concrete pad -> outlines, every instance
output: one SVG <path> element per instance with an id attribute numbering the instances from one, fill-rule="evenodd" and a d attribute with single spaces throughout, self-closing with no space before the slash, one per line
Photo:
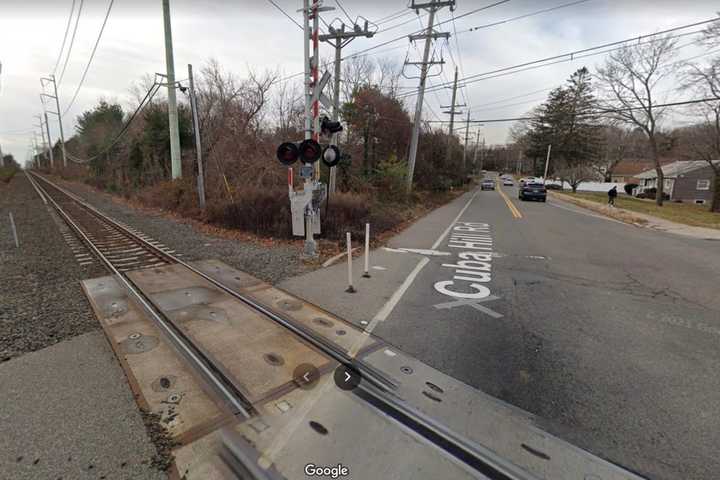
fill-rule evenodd
<path id="1" fill-rule="evenodd" d="M 17 480 L 58 479 L 165 479 L 165 474 L 149 467 L 156 450 L 147 436 L 144 425 L 122 370 L 115 359 L 102 332 L 91 332 L 16 359 L 0 364 L 0 432 L 0 477 Z"/>

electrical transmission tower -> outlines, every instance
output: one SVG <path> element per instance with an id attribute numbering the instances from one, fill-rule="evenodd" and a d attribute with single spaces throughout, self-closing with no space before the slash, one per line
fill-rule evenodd
<path id="1" fill-rule="evenodd" d="M 432 0 L 428 2 L 418 3 L 412 0 L 410 7 L 418 13 L 421 9 L 429 11 L 428 20 L 428 25 L 425 33 L 408 36 L 411 42 L 416 40 L 425 39 L 425 44 L 422 62 L 405 62 L 406 65 L 415 65 L 420 67 L 420 72 L 419 89 L 417 99 L 408 161 L 407 184 L 407 188 L 408 192 L 412 190 L 412 185 L 417 152 L 425 89 L 429 66 L 444 63 L 442 60 L 438 61 L 430 60 L 430 52 L 433 40 L 440 38 L 448 39 L 450 36 L 450 32 L 434 32 L 434 25 L 436 12 L 444 7 L 450 7 L 452 11 L 455 6 L 455 0 Z"/>
<path id="2" fill-rule="evenodd" d="M 346 24 L 340 21 L 340 25 L 337 29 L 332 23 L 328 28 L 329 33 L 320 35 L 319 39 L 332 45 L 335 50 L 334 75 L 334 86 L 332 119 L 337 122 L 339 120 L 340 98 L 340 89 L 342 48 L 358 37 L 362 37 L 371 38 L 376 32 L 369 29 L 369 23 L 366 19 L 362 27 L 356 23 L 353 26 L 351 31 L 346 31 Z M 329 184 L 329 192 L 335 193 L 336 175 L 336 167 L 330 167 Z M 330 144 L 337 146 L 339 134 L 333 134 Z"/>

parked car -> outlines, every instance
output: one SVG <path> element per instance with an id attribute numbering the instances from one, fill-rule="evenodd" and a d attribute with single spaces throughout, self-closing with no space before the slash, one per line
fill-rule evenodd
<path id="1" fill-rule="evenodd" d="M 495 188 L 495 181 L 491 179 L 483 179 L 481 183 L 481 190 L 494 190 Z"/>
<path id="2" fill-rule="evenodd" d="M 528 199 L 537 200 L 544 202 L 546 201 L 546 196 L 547 194 L 545 185 L 541 183 L 526 183 L 519 188 L 518 198 L 523 201 Z"/>
<path id="3" fill-rule="evenodd" d="M 503 186 L 513 186 L 514 184 L 512 179 L 505 177 L 507 178 L 503 178 Z"/>

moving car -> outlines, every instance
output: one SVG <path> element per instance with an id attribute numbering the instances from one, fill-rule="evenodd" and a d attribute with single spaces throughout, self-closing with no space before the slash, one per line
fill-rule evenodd
<path id="1" fill-rule="evenodd" d="M 513 179 L 511 178 L 506 178 L 503 178 L 503 186 L 513 186 L 514 184 Z"/>
<path id="2" fill-rule="evenodd" d="M 525 182 L 519 189 L 518 198 L 523 201 L 527 199 L 538 200 L 545 202 L 546 200 L 546 188 L 544 184 L 535 182 Z"/>
<path id="3" fill-rule="evenodd" d="M 483 179 L 481 183 L 481 190 L 494 190 L 495 188 L 495 181 L 491 179 Z"/>

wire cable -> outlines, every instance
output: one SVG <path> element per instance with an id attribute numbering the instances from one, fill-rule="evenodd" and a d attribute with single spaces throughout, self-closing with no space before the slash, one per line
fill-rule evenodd
<path id="1" fill-rule="evenodd" d="M 120 139 L 125 133 L 133 121 L 141 110 L 150 103 L 157 92 L 161 87 L 160 83 L 154 82 L 136 109 L 123 126 L 120 131 L 111 142 L 98 153 L 91 157 L 86 159 L 82 159 L 68 153 L 68 158 L 70 158 L 77 163 L 88 163 L 98 158 L 102 155 L 110 150 Z"/>
<path id="2" fill-rule="evenodd" d="M 566 53 L 547 57 L 489 71 L 468 76 L 461 79 L 464 85 L 487 79 L 488 78 L 496 78 L 487 76 L 508 71 L 507 75 L 527 70 L 528 69 L 516 70 L 525 67 L 537 68 L 563 62 L 570 61 L 588 56 L 606 53 L 622 48 L 629 42 L 638 42 L 640 45 L 642 40 L 693 27 L 719 21 L 720 19 L 715 18 L 708 20 L 671 28 L 654 33 L 632 37 L 624 40 L 611 42 Z M 700 33 L 703 30 L 699 30 L 673 36 L 670 38 L 678 38 L 682 36 Z M 402 94 L 405 96 L 412 96 L 418 94 L 418 91 Z M 618 47 L 600 52 L 595 52 L 595 50 L 607 49 L 609 47 Z M 435 88 L 447 87 L 448 83 L 437 85 Z M 578 55 L 589 52 L 593 52 L 587 55 Z M 558 60 L 552 63 L 546 63 L 554 60 Z M 656 40 L 652 40 L 644 43 L 649 43 Z"/>
<path id="3" fill-rule="evenodd" d="M 70 27 L 75 7 L 76 0 L 72 0 L 71 10 L 68 19 L 65 32 L 63 38 L 60 51 L 55 65 L 53 71 L 53 76 L 57 70 L 62 57 L 62 56 L 66 42 Z"/>
<path id="4" fill-rule="evenodd" d="M 304 29 L 302 25 L 301 25 L 291 16 L 283 9 L 273 0 L 266 0 L 270 3 L 286 17 L 295 24 L 298 28 L 303 29 Z"/>
<path id="5" fill-rule="evenodd" d="M 636 106 L 632 107 L 628 107 L 607 109 L 600 109 L 592 111 L 577 113 L 576 116 L 603 116 L 609 114 L 629 111 L 646 109 L 648 106 Z M 652 105 L 652 108 L 661 108 L 701 103 L 719 102 L 717 98 L 712 97 L 708 98 L 694 99 L 682 101 L 672 102 L 661 104 L 656 104 Z M 469 120 L 470 123 L 492 123 L 516 121 L 524 121 L 531 120 L 535 117 L 524 116 L 526 117 L 505 118 L 497 119 L 487 119 Z M 441 121 L 429 121 L 429 123 L 448 123 L 449 121 L 443 120 Z"/>
<path id="6" fill-rule="evenodd" d="M 413 35 L 426 32 L 424 28 L 405 35 L 400 36 L 366 49 L 356 52 L 357 54 L 364 53 L 400 40 L 406 39 L 409 35 Z M 462 18 L 500 5 L 508 2 L 511 0 L 501 0 L 496 2 L 470 11 L 456 17 L 454 18 L 457 19 Z M 449 22 L 450 20 L 445 21 L 441 22 L 435 24 L 435 28 Z M 345 58 L 341 59 L 345 61 Z"/>
<path id="7" fill-rule="evenodd" d="M 84 70 L 81 78 L 76 88 L 72 98 L 65 109 L 62 114 L 63 118 L 68 113 L 77 98 L 79 92 L 82 87 L 94 57 L 105 28 L 115 0 L 110 0 L 102 25 L 90 56 Z"/>
<path id="8" fill-rule="evenodd" d="M 349 22 L 353 24 L 356 22 L 350 16 L 339 0 L 335 0 L 335 2 L 343 13 L 344 13 L 346 17 L 349 21 Z"/>
<path id="9" fill-rule="evenodd" d="M 69 46 L 67 52 L 66 57 L 60 76 L 57 86 L 59 87 L 62 82 L 69 60 L 74 43 L 83 6 L 85 0 L 80 0 L 80 2 L 73 32 Z"/>

